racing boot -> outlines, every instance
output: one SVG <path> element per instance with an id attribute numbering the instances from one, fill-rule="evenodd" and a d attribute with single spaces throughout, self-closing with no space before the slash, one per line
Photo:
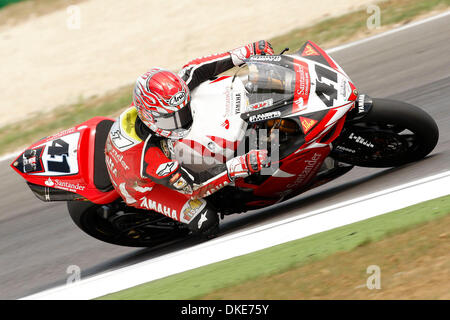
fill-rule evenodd
<path id="1" fill-rule="evenodd" d="M 197 216 L 188 224 L 188 229 L 192 231 L 194 234 L 199 235 L 208 239 L 214 238 L 218 234 L 219 228 L 219 218 L 217 212 L 206 205 Z"/>

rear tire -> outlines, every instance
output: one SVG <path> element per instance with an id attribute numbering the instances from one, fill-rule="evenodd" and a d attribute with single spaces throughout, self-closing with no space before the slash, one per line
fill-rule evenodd
<path id="1" fill-rule="evenodd" d="M 138 213 L 128 212 L 121 212 L 121 215 L 114 212 L 116 205 L 108 205 L 104 206 L 86 201 L 68 201 L 67 203 L 70 216 L 76 225 L 87 234 L 101 241 L 116 245 L 132 247 L 154 247 L 169 244 L 181 239 L 186 238 L 189 233 L 189 229 L 181 227 L 181 224 L 161 214 L 151 211 L 140 212 L 139 210 L 133 210 Z M 111 208 L 111 212 L 107 213 L 103 207 Z"/>
<path id="2" fill-rule="evenodd" d="M 419 107 L 403 102 L 394 100 L 373 98 L 373 106 L 367 115 L 360 120 L 346 124 L 339 138 L 334 142 L 332 155 L 336 160 L 363 167 L 394 167 L 425 158 L 435 147 L 439 138 L 439 132 L 437 124 L 431 116 Z"/>

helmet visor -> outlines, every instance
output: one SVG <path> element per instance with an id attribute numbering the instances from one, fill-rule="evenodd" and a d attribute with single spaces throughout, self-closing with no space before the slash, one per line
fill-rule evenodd
<path id="1" fill-rule="evenodd" d="M 191 126 L 193 121 L 190 103 L 188 104 L 176 112 L 164 115 L 155 119 L 155 123 L 158 128 L 171 131 L 178 129 L 189 129 Z"/>

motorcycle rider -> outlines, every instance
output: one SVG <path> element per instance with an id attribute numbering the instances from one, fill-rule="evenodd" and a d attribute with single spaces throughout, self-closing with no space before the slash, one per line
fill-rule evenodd
<path id="1" fill-rule="evenodd" d="M 191 231 L 212 237 L 218 230 L 219 219 L 217 213 L 203 198 L 215 192 L 240 177 L 246 177 L 259 171 L 270 163 L 266 150 L 252 150 L 246 154 L 238 156 L 205 172 L 197 173 L 187 169 L 174 157 L 173 146 L 188 134 L 193 122 L 190 104 L 190 91 L 203 82 L 233 67 L 243 64 L 245 59 L 255 55 L 273 55 L 273 50 L 269 42 L 262 40 L 227 52 L 195 59 L 184 66 L 178 75 L 161 68 L 153 68 L 139 77 L 134 88 L 132 105 L 122 113 L 112 127 L 107 142 L 105 151 L 108 171 L 113 185 L 128 205 L 156 211 L 187 224 Z"/>

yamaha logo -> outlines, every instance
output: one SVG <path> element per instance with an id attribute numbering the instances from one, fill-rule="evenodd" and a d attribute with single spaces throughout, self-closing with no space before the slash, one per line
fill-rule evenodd
<path id="1" fill-rule="evenodd" d="M 183 91 L 181 91 L 177 93 L 169 100 L 169 104 L 172 106 L 176 106 L 180 104 L 184 101 L 186 97 L 186 93 Z"/>
<path id="2" fill-rule="evenodd" d="M 359 113 L 364 113 L 365 111 L 365 95 L 359 95 L 358 100 L 358 109 Z"/>

